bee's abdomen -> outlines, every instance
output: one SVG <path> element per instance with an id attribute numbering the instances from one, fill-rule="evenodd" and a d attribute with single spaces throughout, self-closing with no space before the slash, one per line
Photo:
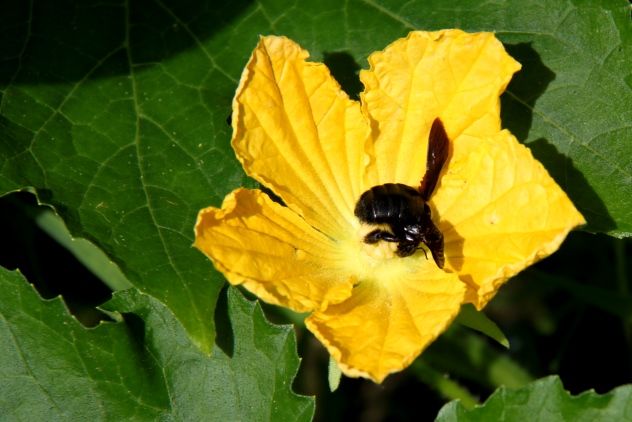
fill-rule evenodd
<path id="1" fill-rule="evenodd" d="M 418 215 L 422 214 L 424 203 L 420 193 L 415 189 L 407 185 L 401 184 L 388 183 L 387 184 L 375 186 L 363 193 L 357 203 L 355 208 L 354 213 L 361 221 L 372 224 L 381 224 L 390 223 L 394 221 L 404 221 L 413 219 Z"/>

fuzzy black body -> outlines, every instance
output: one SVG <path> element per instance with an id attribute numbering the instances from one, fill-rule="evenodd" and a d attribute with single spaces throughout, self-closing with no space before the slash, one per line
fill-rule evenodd
<path id="1" fill-rule="evenodd" d="M 393 242 L 397 243 L 397 254 L 402 257 L 410 256 L 418 249 L 420 243 L 425 244 L 431 252 L 434 260 L 439 268 L 444 268 L 444 243 L 442 234 L 432 221 L 430 208 L 427 203 L 438 181 L 441 170 L 448 156 L 448 138 L 441 121 L 438 117 L 433 123 L 430 131 L 428 147 L 426 171 L 420 183 L 419 189 L 398 183 L 389 183 L 372 187 L 361 195 L 353 212 L 360 221 L 370 224 L 387 224 L 391 231 L 380 229 L 374 230 L 366 235 L 364 241 L 371 244 L 381 241 Z"/>
<path id="2" fill-rule="evenodd" d="M 417 250 L 420 243 L 426 244 L 429 248 L 437 265 L 442 268 L 444 263 L 443 252 L 443 237 L 432 221 L 430 208 L 427 204 L 418 190 L 403 184 L 388 183 L 383 185 L 375 186 L 363 193 L 356 205 L 354 213 L 362 221 L 369 224 L 387 224 L 392 232 L 378 229 L 371 232 L 365 237 L 365 243 L 375 243 L 381 240 L 398 243 L 397 254 L 402 257 L 411 255 Z"/>

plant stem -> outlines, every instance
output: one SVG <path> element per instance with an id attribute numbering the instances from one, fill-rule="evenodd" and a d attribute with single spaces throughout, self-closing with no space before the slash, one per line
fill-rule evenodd
<path id="1" fill-rule="evenodd" d="M 448 378 L 447 375 L 440 372 L 431 367 L 423 361 L 418 359 L 412 366 L 413 373 L 424 383 L 435 390 L 443 397 L 449 400 L 453 400 L 458 399 L 466 409 L 470 409 L 479 404 L 478 399 L 467 390 L 456 382 Z"/>

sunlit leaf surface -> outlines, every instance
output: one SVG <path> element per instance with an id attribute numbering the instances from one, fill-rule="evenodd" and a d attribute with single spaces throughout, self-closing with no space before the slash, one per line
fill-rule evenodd
<path id="1" fill-rule="evenodd" d="M 527 420 L 552 422 L 577 421 L 603 421 L 628 420 L 632 415 L 630 404 L 632 396 L 632 386 L 624 386 L 602 395 L 597 394 L 593 391 L 585 392 L 576 396 L 570 395 L 564 388 L 558 377 L 552 376 L 534 382 L 518 390 L 509 390 L 503 387 L 498 390 L 482 405 L 471 410 L 467 410 L 457 401 L 450 402 L 442 408 L 436 420 L 437 422 L 460 421 L 523 421 Z"/>
<path id="2" fill-rule="evenodd" d="M 237 290 L 230 290 L 219 317 L 223 342 L 207 357 L 190 340 L 180 324 L 166 307 L 149 296 L 130 290 L 118 293 L 107 306 L 123 312 L 123 321 L 103 323 L 94 329 L 87 329 L 69 315 L 60 300 L 43 301 L 18 273 L 0 269 L 0 288 L 4 292 L 0 307 L 0 342 L 3 358 L 0 364 L 0 405 L 3 420 L 155 420 L 159 419 L 192 420 L 208 420 L 209 414 L 218 420 L 310 420 L 313 413 L 313 400 L 291 393 L 291 380 L 299 367 L 292 328 L 272 325 L 265 320 L 259 306 L 247 301 Z"/>

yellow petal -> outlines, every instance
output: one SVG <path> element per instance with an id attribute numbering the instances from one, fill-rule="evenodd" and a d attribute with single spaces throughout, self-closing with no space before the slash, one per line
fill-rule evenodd
<path id="1" fill-rule="evenodd" d="M 412 32 L 405 38 L 392 43 L 384 51 L 372 54 L 368 59 L 372 69 L 361 72 L 361 79 L 365 86 L 365 92 L 362 96 L 363 104 L 378 135 L 375 144 L 375 174 L 377 178 L 371 180 L 372 184 L 397 182 L 417 187 L 425 170 L 427 139 L 432 122 L 437 117 L 441 117 L 451 141 L 464 134 L 488 135 L 500 131 L 499 104 L 499 95 L 503 92 L 513 73 L 520 69 L 520 65 L 506 53 L 501 43 L 490 33 L 466 33 L 459 30 L 445 30 L 436 32 Z"/>
<path id="2" fill-rule="evenodd" d="M 571 229 L 586 222 L 566 195 L 537 160 L 533 158 L 529 150 L 518 142 L 508 131 L 502 131 L 492 137 L 482 138 L 463 136 L 453 145 L 453 154 L 448 163 L 432 201 L 445 241 L 446 269 L 456 271 L 464 282 L 469 285 L 467 300 L 473 303 L 480 309 L 491 299 L 500 285 L 510 277 L 536 261 L 554 252 Z"/>
<path id="3" fill-rule="evenodd" d="M 308 311 L 343 301 L 350 296 L 353 282 L 349 275 L 336 272 L 332 254 L 332 242 L 325 236 L 308 225 L 303 219 L 287 208 L 271 201 L 267 195 L 257 190 L 237 189 L 226 197 L 221 209 L 211 207 L 200 211 L 195 229 L 196 237 L 194 245 L 212 260 L 216 268 L 224 274 L 231 284 L 240 284 L 267 302 L 285 306 L 299 312 Z"/>
<path id="4" fill-rule="evenodd" d="M 353 212 L 355 202 L 365 188 L 362 182 L 364 164 L 367 159 L 364 150 L 369 134 L 368 124 L 361 112 L 359 103 L 350 100 L 331 76 L 325 65 L 306 62 L 308 53 L 286 37 L 262 37 L 243 73 L 233 105 L 233 135 L 232 144 L 247 173 L 274 191 L 293 210 L 305 218 L 308 223 L 336 239 L 346 237 L 354 219 Z"/>
<path id="5" fill-rule="evenodd" d="M 365 278 L 354 288 L 352 296 L 346 301 L 314 313 L 306 321 L 306 325 L 325 346 L 347 376 L 369 378 L 379 383 L 389 374 L 406 368 L 450 323 L 459 311 L 465 292 L 465 286 L 456 276 L 439 270 L 421 255 L 421 259 L 411 258 L 396 258 L 389 267 L 388 274 L 378 271 L 373 278 Z"/>

